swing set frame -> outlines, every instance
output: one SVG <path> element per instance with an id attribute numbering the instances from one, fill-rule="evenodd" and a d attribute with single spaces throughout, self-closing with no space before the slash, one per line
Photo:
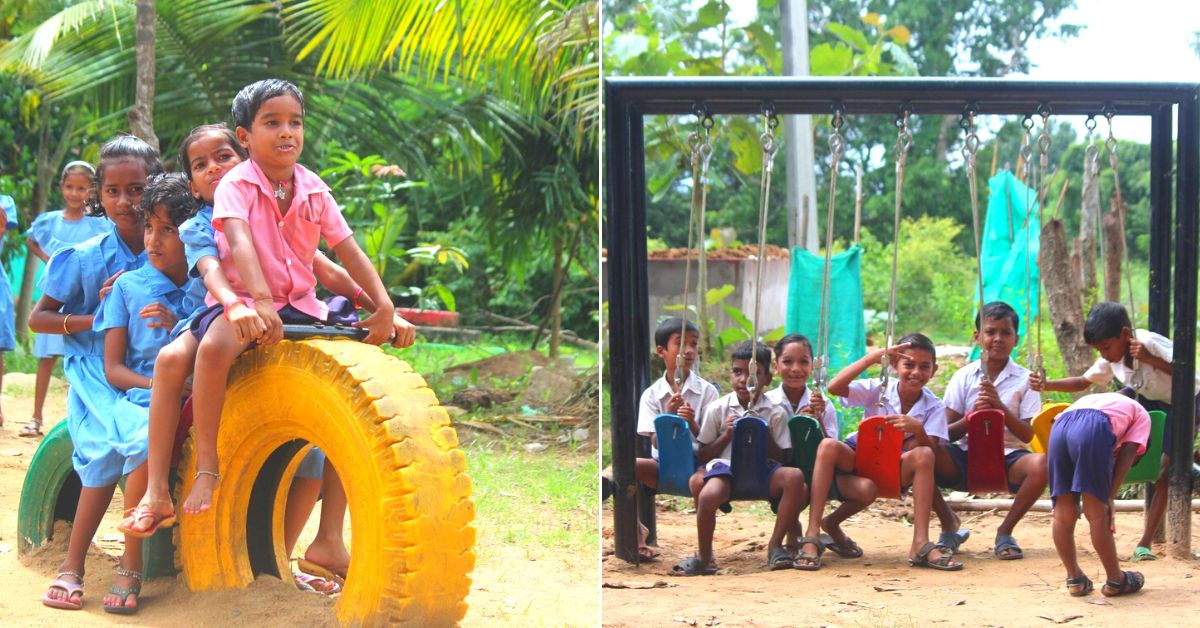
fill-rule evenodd
<path id="1" fill-rule="evenodd" d="M 606 240 L 607 249 L 611 450 L 613 458 L 615 555 L 636 564 L 638 514 L 654 539 L 654 501 L 638 486 L 634 471 L 636 455 L 649 456 L 649 439 L 636 434 L 638 398 L 651 381 L 649 350 L 651 346 L 645 211 L 646 201 L 644 117 L 650 115 L 692 115 L 698 105 L 710 115 L 758 115 L 769 102 L 777 114 L 829 115 L 838 107 L 847 115 L 875 114 L 893 116 L 906 106 L 914 115 L 960 115 L 972 107 L 980 115 L 1034 115 L 1044 106 L 1053 116 L 1082 115 L 1148 116 L 1151 120 L 1149 293 L 1147 298 L 1150 330 L 1171 337 L 1177 346 L 1193 348 L 1196 338 L 1198 226 L 1200 222 L 1200 83 L 1080 82 L 956 78 L 616 77 L 604 79 Z M 1168 482 L 1167 553 L 1178 558 L 1191 558 L 1190 512 L 1191 456 L 1190 422 L 1175 420 Z M 1172 406 L 1182 417 L 1194 414 L 1194 351 L 1181 351 L 1174 360 Z M 1172 270 L 1177 282 L 1172 291 Z"/>

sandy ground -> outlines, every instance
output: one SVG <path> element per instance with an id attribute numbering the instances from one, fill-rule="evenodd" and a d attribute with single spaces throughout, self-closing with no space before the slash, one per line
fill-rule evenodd
<path id="1" fill-rule="evenodd" d="M 140 614 L 127 618 L 105 613 L 100 606 L 122 547 L 122 537 L 114 530 L 119 518 L 119 500 L 115 500 L 88 555 L 83 611 L 58 611 L 44 607 L 40 600 L 64 556 L 69 530 L 60 522 L 51 544 L 25 557 L 17 557 L 16 538 L 18 500 L 26 468 L 36 448 L 36 441 L 17 437 L 17 431 L 30 415 L 32 404 L 31 376 L 11 373 L 4 378 L 3 407 L 7 422 L 0 430 L 0 580 L 4 582 L 0 599 L 0 624 L 7 626 L 41 626 L 56 622 L 74 626 L 125 624 L 158 625 L 335 625 L 332 599 L 302 591 L 271 577 L 262 577 L 246 590 L 211 593 L 193 593 L 173 578 L 153 580 L 145 584 Z M 596 561 L 556 555 L 550 550 L 488 542 L 487 521 L 477 519 L 477 559 L 464 625 L 595 626 L 599 603 L 596 587 Z M 59 417 L 65 414 L 65 389 L 60 385 L 52 389 L 45 416 Z M 300 540 L 298 554 L 314 536 L 317 522 L 315 513 Z M 56 421 L 50 418 L 46 430 Z"/>
<path id="2" fill-rule="evenodd" d="M 1167 559 L 1131 564 L 1123 561 L 1123 568 L 1142 570 L 1148 583 L 1142 592 L 1128 597 L 1106 598 L 1098 591 L 1105 577 L 1090 543 L 1085 520 L 1075 529 L 1081 565 L 1098 588 L 1090 596 L 1072 599 L 1065 590 L 1063 569 L 1052 544 L 1049 513 L 1030 513 L 1014 530 L 1026 556 L 1020 561 L 998 561 L 992 554 L 993 537 L 1002 516 L 994 513 L 962 513 L 971 537 L 955 556 L 966 565 L 961 572 L 941 572 L 911 567 L 906 563 L 912 528 L 901 517 L 908 509 L 894 501 L 881 503 L 849 521 L 844 529 L 865 549 L 864 557 L 851 561 L 826 552 L 820 572 L 767 570 L 766 547 L 772 520 L 766 507 L 739 502 L 731 515 L 718 514 L 715 548 L 719 571 L 714 577 L 670 577 L 671 567 L 695 552 L 695 517 L 690 511 L 658 511 L 659 561 L 635 567 L 612 555 L 611 504 L 603 512 L 602 606 L 604 626 L 667 625 L 720 626 L 857 626 L 900 625 L 1043 626 L 1052 624 L 1130 626 L 1195 625 L 1195 612 L 1200 609 L 1200 561 Z M 1121 513 L 1117 521 L 1118 552 L 1126 560 L 1141 532 L 1141 513 Z M 1200 527 L 1193 523 L 1193 544 L 1200 538 Z"/>

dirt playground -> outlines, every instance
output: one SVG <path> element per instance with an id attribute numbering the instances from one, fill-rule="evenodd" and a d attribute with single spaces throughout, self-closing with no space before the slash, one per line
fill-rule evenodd
<path id="1" fill-rule="evenodd" d="M 0 598 L 0 625 L 8 626 L 197 625 L 228 626 L 335 626 L 334 598 L 300 591 L 289 582 L 262 576 L 245 590 L 194 594 L 174 578 L 153 579 L 144 585 L 140 613 L 129 618 L 106 613 L 100 608 L 122 549 L 123 537 L 114 529 L 120 519 L 120 500 L 115 498 L 88 555 L 83 611 L 63 611 L 45 608 L 40 601 L 65 554 L 69 528 L 59 521 L 52 543 L 26 557 L 17 557 L 17 511 L 22 482 L 38 441 L 17 437 L 17 432 L 30 415 L 32 403 L 32 376 L 15 373 L 5 375 L 3 405 L 7 423 L 0 430 L 0 578 L 5 583 Z M 476 563 L 463 626 L 594 626 L 598 615 L 595 559 L 581 560 L 542 549 L 517 546 L 496 541 L 501 532 L 488 530 L 486 520 L 477 519 Z M 65 413 L 65 390 L 60 383 L 53 387 L 46 404 L 47 430 Z M 313 538 L 317 525 L 316 509 L 297 546 L 303 549 Z"/>
<path id="2" fill-rule="evenodd" d="M 962 513 L 964 525 L 972 534 L 955 557 L 966 565 L 962 571 L 946 572 L 910 567 L 907 562 L 912 529 L 907 520 L 908 504 L 884 500 L 848 522 L 844 529 L 866 552 L 861 559 L 844 559 L 826 551 L 820 571 L 767 570 L 766 547 L 773 519 L 767 506 L 738 501 L 731 515 L 718 513 L 715 542 L 718 575 L 703 577 L 671 577 L 671 567 L 695 552 L 695 517 L 691 511 L 658 511 L 659 559 L 636 567 L 612 555 L 612 510 L 610 502 L 603 511 L 602 605 L 604 626 L 1020 626 L 1147 626 L 1194 625 L 1200 605 L 1200 560 L 1159 559 L 1153 562 L 1127 563 L 1141 530 L 1141 513 L 1118 513 L 1116 539 L 1123 568 L 1143 571 L 1147 582 L 1142 592 L 1127 597 L 1105 598 L 1100 592 L 1104 571 L 1091 547 L 1085 519 L 1075 529 L 1081 565 L 1097 587 L 1088 597 L 1070 598 L 1064 584 L 1065 575 L 1051 541 L 1051 514 L 1030 512 L 1013 533 L 1025 551 L 1023 560 L 1001 561 L 992 555 L 992 544 L 1002 512 Z M 1193 547 L 1200 543 L 1200 528 L 1193 517 Z M 682 509 L 690 505 L 681 500 L 672 502 Z"/>

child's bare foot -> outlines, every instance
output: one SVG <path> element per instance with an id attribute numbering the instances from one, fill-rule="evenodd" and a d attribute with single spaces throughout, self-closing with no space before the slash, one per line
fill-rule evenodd
<path id="1" fill-rule="evenodd" d="M 220 477 L 218 473 L 207 471 L 197 471 L 194 484 L 183 504 L 183 511 L 188 514 L 200 514 L 210 509 L 213 501 L 213 493 L 219 481 Z"/>
<path id="2" fill-rule="evenodd" d="M 305 550 L 304 559 L 309 562 L 321 566 L 340 577 L 345 578 L 349 568 L 350 556 L 344 545 L 339 542 L 318 538 Z"/>
<path id="3" fill-rule="evenodd" d="M 52 582 L 43 598 L 43 604 L 49 607 L 67 610 L 81 610 L 83 603 L 83 585 L 82 569 L 75 570 L 63 565 L 57 578 Z"/>

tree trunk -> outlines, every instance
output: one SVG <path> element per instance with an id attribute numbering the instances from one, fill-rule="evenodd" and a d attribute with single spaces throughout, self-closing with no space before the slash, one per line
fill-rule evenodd
<path id="1" fill-rule="evenodd" d="M 940 161 L 946 161 L 946 155 L 951 141 L 950 137 L 953 128 L 957 128 L 956 124 L 959 119 L 956 115 L 946 115 L 942 117 L 937 140 L 935 157 Z"/>
<path id="2" fill-rule="evenodd" d="M 1105 300 L 1121 303 L 1121 267 L 1125 252 L 1125 244 L 1121 236 L 1122 230 L 1120 222 L 1121 214 L 1114 198 L 1112 210 L 1104 214 L 1102 218 L 1103 236 L 1105 242 L 1104 259 L 1104 290 Z"/>
<path id="3" fill-rule="evenodd" d="M 1096 236 L 1101 210 L 1098 176 L 1090 175 L 1085 155 L 1085 161 L 1081 195 L 1081 218 L 1077 249 L 1080 260 L 1080 285 L 1085 301 L 1094 294 L 1097 286 L 1096 266 L 1097 252 Z"/>
<path id="4" fill-rule="evenodd" d="M 136 0 L 136 61 L 137 71 L 136 76 L 135 107 L 127 114 L 132 134 L 142 139 L 158 151 L 159 142 L 154 130 L 153 113 L 155 94 L 155 42 L 156 38 L 155 19 L 156 21 L 154 0 Z"/>
<path id="5" fill-rule="evenodd" d="M 562 237 L 554 237 L 554 294 L 550 306 L 550 318 L 549 357 L 554 358 L 558 357 L 560 343 L 562 288 L 565 282 L 565 277 L 567 270 L 562 264 L 563 252 Z"/>
<path id="6" fill-rule="evenodd" d="M 1046 274 L 1043 284 L 1058 345 L 1069 375 L 1081 375 L 1092 362 L 1091 348 L 1083 339 L 1083 316 L 1081 294 L 1074 275 L 1067 273 L 1051 272 Z M 1068 267 L 1069 259 L 1065 231 L 1061 220 L 1051 219 L 1042 227 L 1037 264 L 1040 269 L 1062 269 Z"/>

